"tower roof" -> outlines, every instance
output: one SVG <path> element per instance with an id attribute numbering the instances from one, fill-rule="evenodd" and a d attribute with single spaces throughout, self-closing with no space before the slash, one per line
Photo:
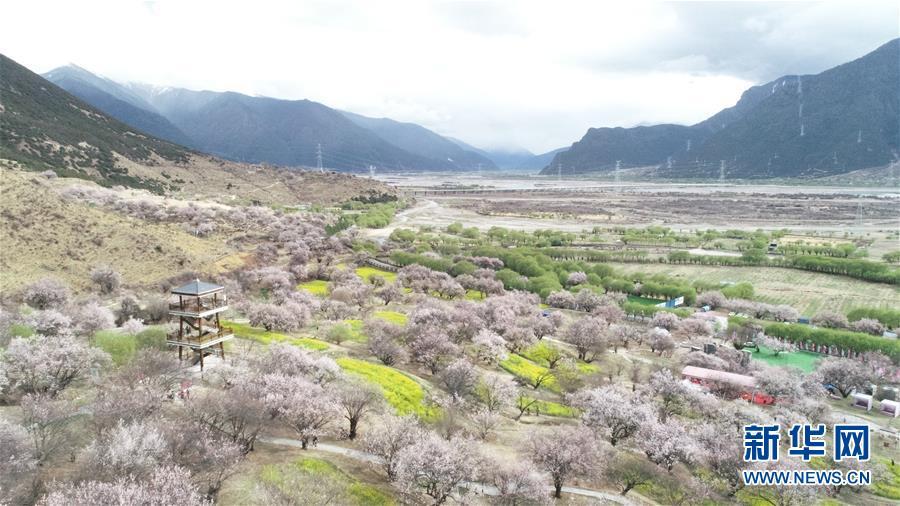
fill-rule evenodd
<path id="1" fill-rule="evenodd" d="M 195 279 L 195 280 L 173 289 L 171 293 L 179 295 L 191 295 L 196 296 L 203 295 L 219 291 L 224 289 L 223 286 L 202 281 Z"/>

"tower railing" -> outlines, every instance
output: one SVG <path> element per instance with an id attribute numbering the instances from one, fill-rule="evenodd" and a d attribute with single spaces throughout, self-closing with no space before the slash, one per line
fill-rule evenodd
<path id="1" fill-rule="evenodd" d="M 228 305 L 226 300 L 200 299 L 190 300 L 183 303 L 173 302 L 169 302 L 169 310 L 171 311 L 190 312 L 197 313 L 220 308 L 225 307 Z"/>
<path id="2" fill-rule="evenodd" d="M 206 342 L 218 339 L 233 334 L 233 327 L 220 327 L 218 328 L 212 328 L 205 332 L 201 335 L 185 333 L 180 333 L 179 331 L 169 332 L 167 335 L 167 341 L 197 344 L 202 344 Z"/>

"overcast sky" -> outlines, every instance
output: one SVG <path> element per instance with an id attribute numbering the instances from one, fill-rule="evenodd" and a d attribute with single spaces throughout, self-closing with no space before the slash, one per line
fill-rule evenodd
<path id="1" fill-rule="evenodd" d="M 537 153 L 573 143 L 591 126 L 628 126 L 661 122 L 694 123 L 735 102 L 746 87 L 790 73 L 814 73 L 865 54 L 899 34 L 900 12 L 897 2 L 695 2 L 679 3 L 527 1 L 487 2 L 366 1 L 220 2 L 110 2 L 11 0 L 1 6 L 0 51 L 39 73 L 72 62 L 111 79 L 199 89 L 225 90 L 290 99 L 306 98 L 358 113 L 414 122 L 481 147 L 521 146 Z"/>

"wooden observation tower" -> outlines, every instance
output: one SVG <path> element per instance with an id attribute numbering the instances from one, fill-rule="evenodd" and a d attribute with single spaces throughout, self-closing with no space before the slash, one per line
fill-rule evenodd
<path id="1" fill-rule="evenodd" d="M 204 355 L 217 354 L 224 360 L 224 342 L 233 338 L 232 328 L 220 326 L 220 314 L 228 309 L 227 300 L 223 286 L 201 281 L 198 279 L 172 290 L 169 306 L 169 317 L 178 319 L 178 329 L 167 335 L 167 344 L 178 347 L 179 359 L 183 359 L 183 349 L 187 348 L 193 351 L 194 363 L 199 362 L 202 372 L 204 365 Z"/>

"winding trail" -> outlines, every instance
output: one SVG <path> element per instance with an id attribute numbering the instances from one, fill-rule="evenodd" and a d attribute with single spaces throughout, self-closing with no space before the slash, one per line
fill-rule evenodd
<path id="1" fill-rule="evenodd" d="M 310 449 L 312 449 L 344 456 L 357 460 L 380 465 L 381 460 L 378 456 L 365 452 L 327 443 L 319 443 Z M 578 487 L 571 487 L 563 486 L 562 491 L 570 494 L 588 497 L 626 506 L 631 506 L 635 504 L 630 499 L 619 494 L 605 492 Z M 498 489 L 492 485 L 479 482 L 464 482 L 462 486 L 475 493 L 491 496 L 499 495 Z M 260 437 L 259 442 L 298 448 L 302 448 L 302 443 L 298 440 L 290 438 L 274 437 Z M 553 488 L 548 486 L 547 491 L 552 492 Z"/>

